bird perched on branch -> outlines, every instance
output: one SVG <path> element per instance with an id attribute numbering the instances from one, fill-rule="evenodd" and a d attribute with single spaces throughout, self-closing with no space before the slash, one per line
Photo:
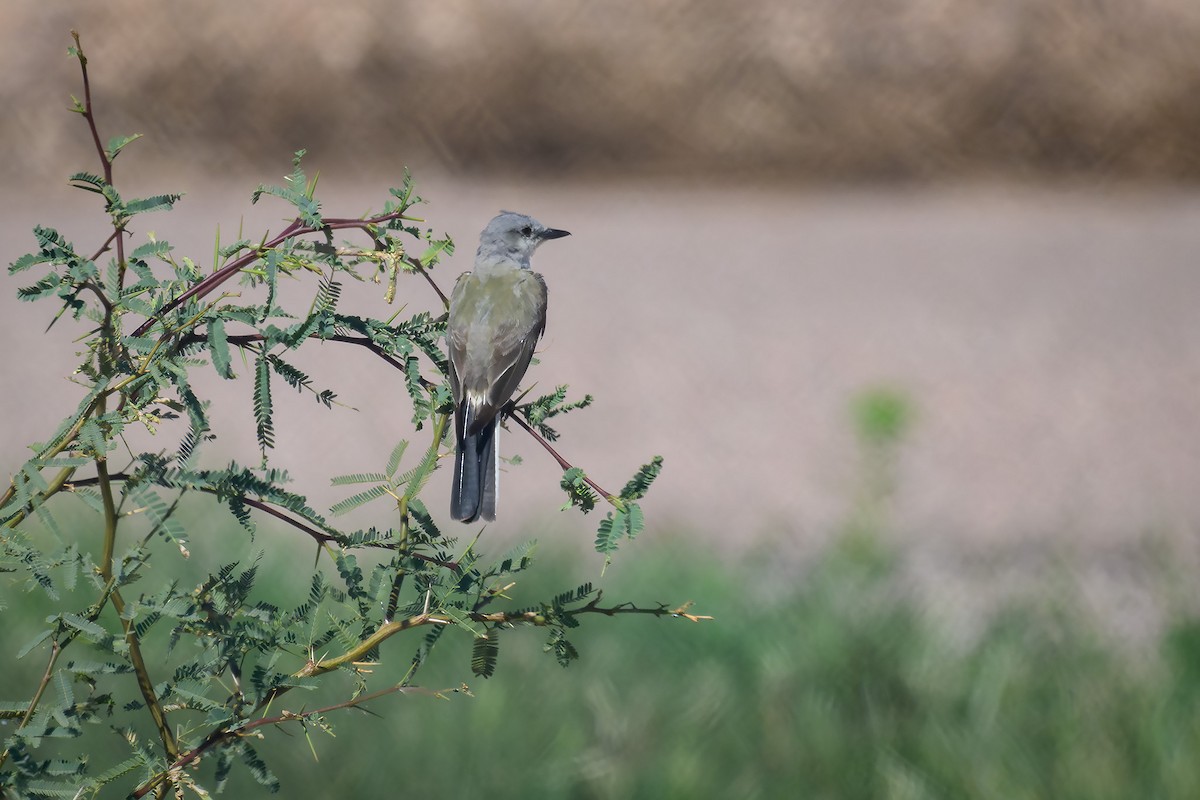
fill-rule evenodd
<path id="1" fill-rule="evenodd" d="M 497 443 L 501 414 L 525 374 L 546 323 L 547 291 L 542 276 L 531 271 L 530 257 L 542 242 L 570 235 L 567 231 L 549 228 L 527 215 L 504 211 L 490 221 L 481 234 L 473 270 L 460 276 L 451 295 L 447 333 L 451 385 L 455 407 L 456 458 L 451 501 L 451 517 L 467 523 L 496 518 L 499 454 Z"/>

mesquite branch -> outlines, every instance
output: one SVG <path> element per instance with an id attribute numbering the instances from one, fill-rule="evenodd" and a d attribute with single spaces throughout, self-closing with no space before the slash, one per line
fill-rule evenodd
<path id="1" fill-rule="evenodd" d="M 305 712 L 284 711 L 273 717 L 261 718 L 235 728 L 220 728 L 210 732 L 198 746 L 180 755 L 168 769 L 133 793 L 133 797 L 141 798 L 154 789 L 167 775 L 196 761 L 207 751 L 228 740 L 262 726 L 305 720 L 331 711 L 358 706 L 373 699 L 399 692 L 421 691 L 430 694 L 444 694 L 402 685 L 397 685 L 352 700 Z M 434 613 L 427 613 L 386 624 L 356 647 L 341 656 L 309 663 L 297 673 L 297 677 L 311 677 L 360 661 L 381 643 L 400 632 L 428 625 L 453 625 L 454 620 Z M 594 599 L 582 606 L 557 612 L 561 617 L 573 617 L 588 614 L 598 614 L 611 617 L 629 614 L 684 618 L 696 623 L 713 617 L 688 613 L 691 604 L 672 609 L 664 605 L 653 607 L 641 607 L 628 603 L 605 607 L 599 605 L 603 593 L 599 591 Z M 517 612 L 474 612 L 468 615 L 472 621 L 493 624 L 521 624 L 543 627 L 554 623 L 554 612 L 521 611 Z M 274 700 L 289 687 L 281 687 L 281 691 L 272 694 L 270 700 Z"/>
<path id="2" fill-rule="evenodd" d="M 112 703 L 109 694 L 71 695 L 72 674 L 98 687 L 64 651 L 79 636 L 113 655 L 111 671 L 133 677 L 162 746 L 139 747 L 146 772 L 132 796 L 168 796 L 196 783 L 184 771 L 208 752 L 259 729 L 291 722 L 325 724 L 319 716 L 401 692 L 427 692 L 409 685 L 440 631 L 455 626 L 474 635 L 516 626 L 548 627 L 561 662 L 578 656 L 564 637 L 582 615 L 639 615 L 702 620 L 685 606 L 604 605 L 589 584 L 525 610 L 496 611 L 508 588 L 500 578 L 528 568 L 529 551 L 484 568 L 472 542 L 457 559 L 419 495 L 442 457 L 449 419 L 437 322 L 420 313 L 407 323 L 334 314 L 336 272 L 376 260 L 392 279 L 385 300 L 392 301 L 399 272 L 419 272 L 445 308 L 449 301 L 427 269 L 451 243 L 438 240 L 421 260 L 407 255 L 398 234 L 427 238 L 402 223 L 413 200 L 411 180 L 392 192 L 403 208 L 360 218 L 316 218 L 315 181 L 308 183 L 296 156 L 293 190 L 259 188 L 290 200 L 299 214 L 274 237 L 223 251 L 225 264 L 200 278 L 189 260 L 177 264 L 161 240 L 125 255 L 128 219 L 173 206 L 179 194 L 123 201 L 113 182 L 113 160 L 137 136 L 112 139 L 106 151 L 96 120 L 87 60 L 73 31 L 84 91 L 74 108 L 86 122 L 103 174 L 76 173 L 74 185 L 103 195 L 112 227 L 89 260 L 49 226 L 38 228 L 39 250 L 21 258 L 13 273 L 49 264 L 51 273 L 19 293 L 24 299 L 62 299 L 56 320 L 69 310 L 94 324 L 83 336 L 86 359 L 71 378 L 89 390 L 71 414 L 20 469 L 0 498 L 5 563 L 18 565 L 51 596 L 60 571 L 92 593 L 87 610 L 63 609 L 26 649 L 49 648 L 40 682 L 5 715 L 18 723 L 8 732 L 0 766 L 50 775 L 50 767 L 27 756 L 68 717 L 80 720 Z M 344 475 L 337 485 L 371 485 L 335 506 L 334 514 L 389 495 L 396 500 L 399 522 L 350 533 L 332 525 L 299 493 L 287 487 L 288 473 L 266 455 L 275 444 L 271 384 L 277 377 L 308 390 L 311 381 L 282 357 L 301 346 L 300 331 L 318 331 L 310 337 L 364 348 L 402 374 L 418 426 L 431 418 L 432 435 L 417 466 L 400 472 L 406 441 L 396 446 L 385 470 Z M 149 541 L 159 535 L 182 546 L 191 523 L 175 515 L 181 496 L 191 489 L 227 502 L 247 525 L 253 508 L 293 528 L 334 559 L 344 591 L 327 581 L 332 571 L 317 570 L 306 601 L 286 613 L 252 600 L 256 570 L 231 562 L 210 575 L 189 599 L 172 579 L 158 592 L 127 587 L 155 552 Z M 229 344 L 255 357 L 253 412 L 262 458 L 259 468 L 199 469 L 199 448 L 212 437 L 209 403 L 194 372 L 206 350 L 219 371 L 231 377 Z M 282 709 L 282 697 L 301 679 L 341 671 L 356 674 L 364 690 L 368 665 L 389 638 L 421 627 L 426 635 L 403 681 L 387 688 L 310 711 Z M 268 318 L 297 318 L 276 295 L 276 277 L 300 267 L 323 273 L 324 282 L 304 322 L 281 331 Z M 509 404 L 504 413 L 530 434 L 565 471 L 574 469 L 532 422 L 579 406 L 551 396 L 535 412 Z M 126 431 L 143 423 L 153 435 L 162 420 L 185 417 L 190 424 L 178 447 L 136 453 Z M 95 526 L 58 527 L 45 503 L 59 492 L 78 492 L 97 513 Z M 142 640 L 156 623 L 174 637 L 197 636 L 199 654 L 147 660 Z M 238 306 L 220 286 L 250 269 L 269 287 L 266 302 Z M 64 549 L 53 553 L 15 529 L 36 512 Z M 637 508 L 583 476 L 587 486 L 628 515 L 610 515 L 600 529 L 615 530 L 620 517 L 632 531 Z M 359 230 L 371 238 L 375 250 L 331 247 L 334 230 Z M 199 694 L 223 712 L 206 725 L 177 712 L 200 709 Z M 316 652 L 283 668 L 271 665 L 306 640 Z M 127 773 L 109 771 L 80 785 L 93 794 Z M 270 654 L 254 665 L 252 691 L 241 683 L 246 653 Z M 131 517 L 149 523 L 143 540 L 131 543 Z M 150 256 L 175 269 L 167 281 L 146 260 Z M 127 473 L 113 468 L 112 455 L 129 450 Z M 387 557 L 354 557 L 363 548 L 388 549 Z M 574 482 L 567 490 L 574 500 L 588 494 Z M 437 362 L 432 376 L 417 352 Z M 252 331 L 228 335 L 225 324 Z M 332 641 L 342 651 L 320 656 Z M 318 392 L 326 405 L 337 395 Z M 246 614 L 255 624 L 238 626 Z M 90 467 L 95 476 L 76 478 Z M 417 599 L 401 598 L 406 587 Z"/>
<path id="3" fill-rule="evenodd" d="M 166 771 L 137 789 L 131 796 L 135 798 L 143 797 L 156 788 L 170 774 L 186 767 L 199 759 L 210 749 L 234 737 L 244 735 L 258 728 L 292 722 L 304 723 L 334 711 L 357 708 L 373 700 L 396 693 L 416 693 L 442 697 L 451 693 L 470 691 L 465 685 L 458 688 L 438 691 L 402 685 L 396 685 L 346 701 L 307 711 L 295 712 L 285 710 L 277 715 L 254 720 L 234 730 L 220 729 L 213 731 L 196 747 L 182 754 Z"/>
<path id="4" fill-rule="evenodd" d="M 262 500 L 242 496 L 237 499 L 245 505 L 267 514 L 306 534 L 319 545 L 332 544 L 342 545 L 343 541 L 341 537 L 315 528 L 286 514 Z M 458 562 L 444 560 L 408 550 L 403 550 L 405 555 L 452 570 L 459 570 Z M 79 487 L 92 486 L 100 483 L 100 477 L 74 480 L 64 486 L 65 490 L 72 491 Z M 106 479 L 112 482 L 121 482 L 131 479 L 128 474 L 122 472 L 109 474 Z M 401 549 L 381 544 L 368 544 L 362 546 L 389 549 Z M 217 494 L 215 489 L 204 487 L 198 490 L 210 494 Z"/>
<path id="5" fill-rule="evenodd" d="M 84 92 L 83 106 L 81 113 L 87 123 L 98 157 L 101 162 L 105 181 L 110 187 L 113 183 L 113 159 L 103 146 L 96 121 L 92 100 L 90 80 L 87 67 L 87 59 L 82 48 L 78 32 L 71 30 L 72 35 L 81 69 Z M 113 232 L 97 252 L 92 261 L 105 251 L 114 241 L 117 249 L 116 255 L 119 273 L 118 284 L 123 285 L 126 262 L 124 250 L 124 224 L 116 224 Z"/>
<path id="6" fill-rule="evenodd" d="M 397 219 L 414 219 L 406 216 L 404 209 L 366 218 L 325 218 L 321 227 L 306 226 L 300 219 L 295 219 L 278 235 L 265 243 L 234 259 L 197 283 L 165 305 L 135 329 L 134 336 L 143 336 L 157 322 L 162 320 L 166 315 L 189 300 L 203 297 L 263 257 L 266 252 L 278 247 L 291 239 L 311 234 L 343 229 L 359 229 L 370 233 L 372 228 Z M 418 261 L 408 256 L 405 261 L 426 277 L 441 299 L 446 302 L 445 296 L 436 286 Z"/>

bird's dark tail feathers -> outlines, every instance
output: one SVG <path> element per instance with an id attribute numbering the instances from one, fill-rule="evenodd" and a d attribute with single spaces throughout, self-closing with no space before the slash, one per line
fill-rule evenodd
<path id="1" fill-rule="evenodd" d="M 481 517 L 485 520 L 495 520 L 498 489 L 498 478 L 496 440 L 499 419 L 499 415 L 475 433 L 469 432 L 472 427 L 468 405 L 464 402 L 455 416 L 456 432 L 456 458 L 451 501 L 451 517 L 468 524 L 474 522 Z"/>

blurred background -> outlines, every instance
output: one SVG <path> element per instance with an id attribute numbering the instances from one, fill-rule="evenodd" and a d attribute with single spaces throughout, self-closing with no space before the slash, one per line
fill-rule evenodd
<path id="1" fill-rule="evenodd" d="M 139 220 L 135 241 L 152 231 L 207 267 L 218 227 L 225 242 L 285 225 L 284 205 L 248 202 L 255 185 L 279 182 L 300 147 L 329 214 L 350 216 L 377 207 L 410 168 L 430 226 L 460 244 L 437 278 L 444 287 L 469 266 L 478 230 L 502 207 L 574 232 L 536 256 L 550 287 L 550 325 L 531 379 L 597 395 L 597 406 L 562 420 L 562 453 L 612 490 L 657 452 L 667 467 L 644 505 L 650 527 L 609 569 L 615 595 L 645 601 L 693 599 L 719 619 L 702 634 L 688 626 L 612 625 L 570 670 L 511 661 L 451 713 L 482 737 L 467 765 L 448 761 L 434 795 L 485 787 L 494 796 L 774 797 L 797 785 L 820 797 L 1196 796 L 1200 772 L 1177 757 L 1200 738 L 1191 712 L 1163 716 L 1164 703 L 1195 701 L 1194 579 L 1200 518 L 1200 323 L 1200 6 L 1192 0 L 781 0 L 634 2 L 389 2 L 188 4 L 125 0 L 87 5 L 16 0 L 0 9 L 1 254 L 6 264 L 33 247 L 32 225 L 52 224 L 87 251 L 104 239 L 104 216 L 93 196 L 67 188 L 66 174 L 96 168 L 85 124 L 67 110 L 80 78 L 66 51 L 72 27 L 83 35 L 102 134 L 145 133 L 116 163 L 124 195 L 186 191 L 174 213 Z M 364 356 L 317 351 L 308 365 L 354 409 L 317 410 L 307 398 L 281 398 L 279 457 L 320 504 L 338 500 L 326 477 L 381 465 L 397 439 L 410 436 L 402 386 Z M 0 471 L 22 464 L 26 445 L 76 407 L 71 342 L 82 332 L 63 321 L 44 336 L 46 309 L 16 302 L 14 280 L 0 297 Z M 496 551 L 536 534 L 575 583 L 596 576 L 592 520 L 560 513 L 556 466 L 515 429 L 502 446 L 525 462 L 505 472 L 501 519 L 484 534 Z M 355 735 L 384 728 L 414 765 L 430 757 L 412 718 L 442 713 L 408 698 L 376 720 L 344 723 L 316 765 L 291 741 L 295 776 L 353 762 Z M 252 428 L 238 416 L 219 430 L 217 452 L 253 463 Z M 485 755 L 523 729 L 537 742 L 505 766 Z M 396 779 L 377 764 L 344 779 L 368 795 Z M 386 318 L 381 288 L 354 286 L 346 301 Z M 406 309 L 437 309 L 425 285 L 401 286 Z M 681 597 L 641 597 L 638 588 L 665 580 Z M 250 383 L 214 387 L 244 406 Z M 447 687 L 465 678 L 466 654 L 446 670 Z M 448 497 L 448 476 L 435 476 L 430 502 Z M 536 693 L 557 699 L 537 715 L 527 707 Z M 463 728 L 431 721 L 462 743 Z"/>

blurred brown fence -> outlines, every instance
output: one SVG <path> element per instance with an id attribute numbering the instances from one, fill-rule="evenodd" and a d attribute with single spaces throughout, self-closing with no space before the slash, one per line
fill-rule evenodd
<path id="1" fill-rule="evenodd" d="M 71 28 L 80 29 L 94 65 L 108 130 L 154 133 L 153 155 L 204 170 L 279 160 L 303 145 L 324 159 L 368 167 L 383 154 L 458 171 L 626 173 L 768 173 L 831 178 L 916 178 L 966 174 L 1090 174 L 1184 180 L 1200 178 L 1200 4 L 1194 0 L 711 0 L 571 2 L 536 0 L 417 2 L 382 0 L 310 4 L 265 0 L 230 3 L 172 3 L 124 0 L 79 5 L 15 0 L 1 10 L 0 133 L 9 153 L 0 175 L 60 174 L 60 157 L 84 146 L 76 119 L 63 112 L 67 93 L 79 91 L 72 64 L 63 55 Z"/>

